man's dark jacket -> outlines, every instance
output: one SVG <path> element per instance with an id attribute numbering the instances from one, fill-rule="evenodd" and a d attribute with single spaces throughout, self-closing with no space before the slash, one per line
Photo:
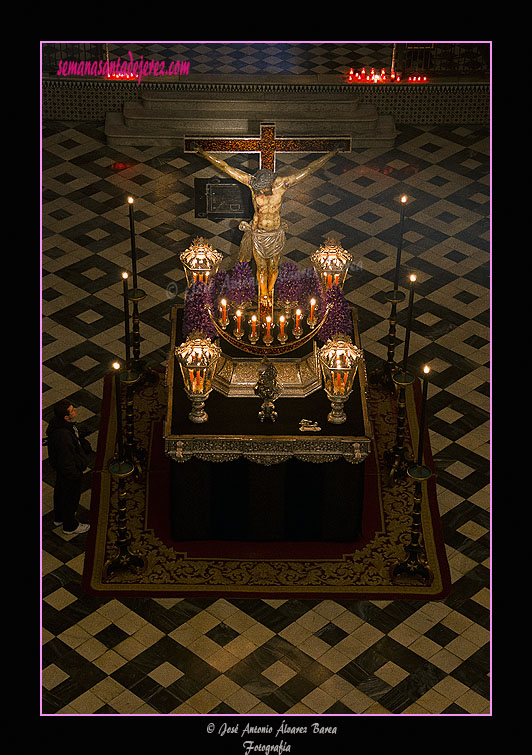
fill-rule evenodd
<path id="1" fill-rule="evenodd" d="M 87 457 L 75 432 L 73 423 L 53 417 L 48 425 L 47 432 L 48 457 L 51 465 L 58 474 L 67 479 L 72 480 L 81 478 L 87 466 Z"/>

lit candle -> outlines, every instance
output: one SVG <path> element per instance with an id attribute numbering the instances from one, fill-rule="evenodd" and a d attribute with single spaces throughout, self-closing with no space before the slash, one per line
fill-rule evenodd
<path id="1" fill-rule="evenodd" d="M 237 326 L 237 332 L 240 333 L 241 329 L 241 314 L 242 316 L 241 310 L 237 310 L 236 312 Z"/>
<path id="2" fill-rule="evenodd" d="M 123 284 L 124 313 L 125 325 L 125 340 L 126 362 L 126 368 L 129 369 L 130 361 L 130 344 L 129 321 L 128 291 L 128 272 L 122 272 Z"/>
<path id="3" fill-rule="evenodd" d="M 396 263 L 394 283 L 394 291 L 398 291 L 398 284 L 400 264 L 402 247 L 404 220 L 405 207 L 407 200 L 407 196 L 403 195 L 401 198 L 400 227 L 398 248 L 397 249 Z"/>
<path id="4" fill-rule="evenodd" d="M 284 337 L 284 330 L 285 322 L 285 318 L 282 314 L 280 317 L 280 336 L 283 337 Z"/>
<path id="5" fill-rule="evenodd" d="M 310 311 L 310 321 L 313 322 L 314 318 L 314 310 L 316 303 L 316 301 L 313 297 L 310 301 L 311 308 Z"/>
<path id="6" fill-rule="evenodd" d="M 296 321 L 295 326 L 297 331 L 298 330 L 300 329 L 300 325 L 301 311 L 300 309 L 296 309 Z"/>
<path id="7" fill-rule="evenodd" d="M 252 337 L 255 338 L 256 336 L 256 330 L 257 316 L 254 314 L 253 314 L 251 319 L 252 327 Z"/>
<path id="8" fill-rule="evenodd" d="M 131 240 L 132 267 L 133 273 L 133 288 L 136 289 L 137 287 L 137 269 L 136 246 L 135 239 L 134 216 L 133 206 L 134 202 L 134 198 L 130 196 L 127 199 L 129 206 L 130 236 Z"/>
<path id="9" fill-rule="evenodd" d="M 410 274 L 410 280 L 411 284 L 408 311 L 407 327 L 404 344 L 403 367 L 403 376 L 405 376 L 407 371 L 407 366 L 409 346 L 410 335 L 412 318 L 414 294 L 414 287 L 416 280 L 416 275 Z"/>
<path id="10" fill-rule="evenodd" d="M 115 385 L 117 421 L 118 456 L 121 461 L 123 457 L 122 434 L 122 417 L 120 391 L 120 372 L 121 366 L 119 362 L 114 362 L 112 365 L 115 371 Z"/>
<path id="11" fill-rule="evenodd" d="M 418 468 L 422 466 L 423 444 L 424 429 L 426 406 L 428 383 L 428 376 L 430 372 L 430 367 L 426 364 L 423 370 L 424 374 L 423 383 L 421 412 L 419 426 L 418 451 L 417 464 Z"/>
<path id="12" fill-rule="evenodd" d="M 222 313 L 222 321 L 225 325 L 227 318 L 227 303 L 225 299 L 221 299 Z"/>
<path id="13" fill-rule="evenodd" d="M 271 316 L 268 315 L 266 318 L 266 327 L 267 339 L 270 339 L 270 332 Z"/>

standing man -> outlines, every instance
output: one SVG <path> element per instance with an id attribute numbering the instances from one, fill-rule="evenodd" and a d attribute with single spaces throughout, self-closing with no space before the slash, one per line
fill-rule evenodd
<path id="1" fill-rule="evenodd" d="M 81 486 L 83 473 L 87 466 L 87 457 L 81 443 L 78 429 L 75 424 L 76 410 L 67 399 L 57 402 L 54 406 L 54 415 L 47 428 L 47 435 L 50 464 L 56 473 L 56 482 L 54 488 L 54 522 L 56 526 L 63 524 L 63 534 L 80 534 L 89 531 L 89 525 L 78 522 L 76 513 L 81 495 Z"/>
<path id="2" fill-rule="evenodd" d="M 279 261 L 285 242 L 285 231 L 288 225 L 281 221 L 280 213 L 283 195 L 285 191 L 322 167 L 330 158 L 338 153 L 338 147 L 309 164 L 307 167 L 286 176 L 282 176 L 265 168 L 251 174 L 230 166 L 215 155 L 206 152 L 199 146 L 196 151 L 220 170 L 241 183 L 249 187 L 251 191 L 254 210 L 254 215 L 251 223 L 243 221 L 239 225 L 239 229 L 245 231 L 241 242 L 239 260 L 250 261 L 252 252 L 257 265 L 257 276 L 260 306 L 267 310 L 273 306 L 273 290 L 278 272 Z"/>

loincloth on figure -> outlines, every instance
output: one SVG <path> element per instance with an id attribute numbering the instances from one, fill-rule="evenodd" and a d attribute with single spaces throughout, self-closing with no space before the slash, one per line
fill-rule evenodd
<path id="1" fill-rule="evenodd" d="M 239 229 L 245 232 L 241 241 L 239 259 L 242 261 L 250 261 L 253 253 L 258 265 L 260 260 L 266 261 L 279 256 L 284 248 L 285 242 L 285 231 L 288 225 L 285 221 L 281 222 L 279 228 L 272 231 L 252 228 L 250 222 L 242 221 L 239 225 Z"/>

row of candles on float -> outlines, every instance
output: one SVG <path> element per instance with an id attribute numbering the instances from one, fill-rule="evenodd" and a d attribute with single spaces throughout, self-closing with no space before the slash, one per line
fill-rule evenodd
<path id="1" fill-rule="evenodd" d="M 378 74 L 373 67 L 368 74 L 363 67 L 360 72 L 355 72 L 353 68 L 350 68 L 347 80 L 348 82 L 365 83 L 386 83 L 384 82 L 399 83 L 401 80 L 401 76 L 392 69 L 388 77 L 384 68 Z M 408 82 L 424 83 L 427 82 L 427 76 L 415 74 L 408 77 Z"/>
<path id="2" fill-rule="evenodd" d="M 250 327 L 249 336 L 250 343 L 255 343 L 259 340 L 261 327 L 263 331 L 263 342 L 270 345 L 273 341 L 273 331 L 277 326 L 271 315 L 267 315 L 263 323 L 259 325 L 257 315 L 253 314 L 248 322 Z M 282 344 L 288 340 L 287 328 L 287 322 L 290 318 L 290 314 L 280 315 L 278 324 L 279 330 L 277 338 Z M 241 309 L 237 309 L 233 318 L 236 324 L 233 335 L 240 340 L 245 334 L 243 327 L 244 314 Z M 221 315 L 219 321 L 220 326 L 225 330 L 229 326 L 228 305 L 227 300 L 222 298 L 220 302 L 220 308 Z M 304 332 L 301 323 L 303 315 L 301 308 L 295 310 L 293 335 L 298 340 Z M 305 320 L 311 329 L 317 325 L 316 310 L 316 299 L 310 298 L 310 314 Z"/>

